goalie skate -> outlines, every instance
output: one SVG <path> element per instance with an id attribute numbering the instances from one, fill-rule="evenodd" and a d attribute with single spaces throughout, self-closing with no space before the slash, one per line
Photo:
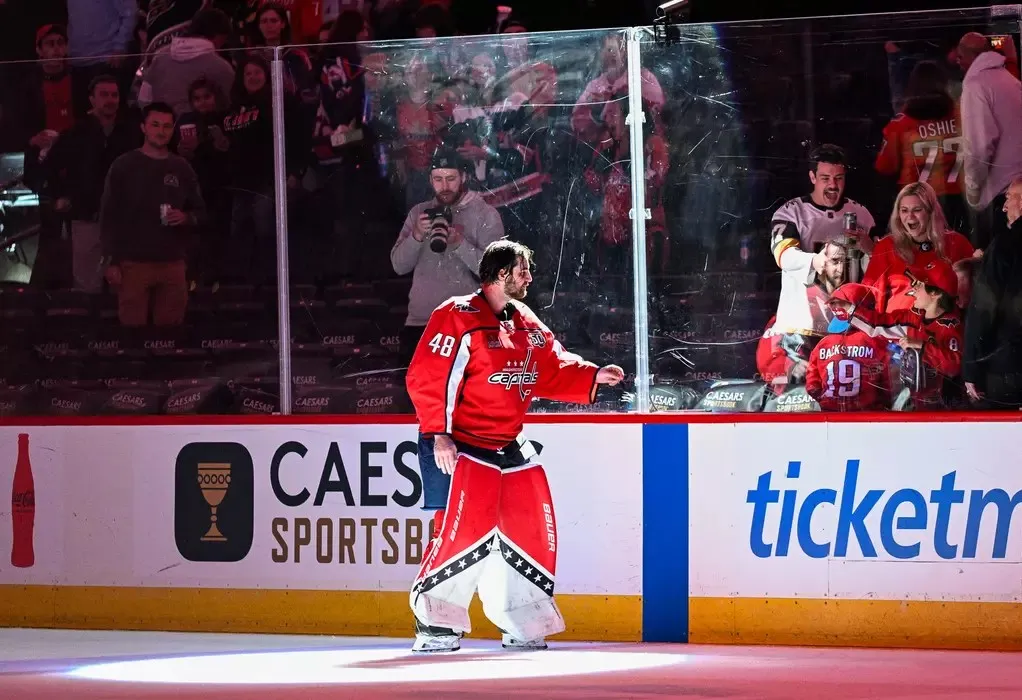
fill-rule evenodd
<path id="1" fill-rule="evenodd" d="M 548 645 L 543 638 L 527 641 L 523 641 L 513 638 L 510 634 L 504 633 L 502 636 L 502 645 L 504 649 L 525 651 L 544 650 L 548 649 Z"/>
<path id="2" fill-rule="evenodd" d="M 412 651 L 418 653 L 433 653 L 458 651 L 460 647 L 460 640 L 463 635 L 447 628 L 426 626 L 416 620 L 415 628 L 416 636 Z"/>
<path id="3" fill-rule="evenodd" d="M 417 634 L 411 650 L 416 653 L 434 653 L 451 652 L 460 650 L 460 637 L 457 635 L 441 635 Z"/>

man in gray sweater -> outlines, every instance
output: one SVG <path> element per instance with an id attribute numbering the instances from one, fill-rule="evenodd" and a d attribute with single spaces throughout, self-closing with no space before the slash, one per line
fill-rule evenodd
<path id="1" fill-rule="evenodd" d="M 430 178 L 435 198 L 414 206 L 408 215 L 391 253 L 392 267 L 398 275 L 413 273 L 413 281 L 409 296 L 408 315 L 400 337 L 401 363 L 408 363 L 434 309 L 450 297 L 472 293 L 480 285 L 476 272 L 484 250 L 489 244 L 504 237 L 504 227 L 498 211 L 482 199 L 477 193 L 466 188 L 465 165 L 457 151 L 441 149 L 433 156 Z M 450 208 L 453 222 L 447 222 L 439 210 Z"/>
<path id="2" fill-rule="evenodd" d="M 119 319 L 124 326 L 142 326 L 148 323 L 151 305 L 153 324 L 159 326 L 178 325 L 183 322 L 187 305 L 186 257 L 190 237 L 204 217 L 204 206 L 196 174 L 185 159 L 168 151 L 174 128 L 173 109 L 165 103 L 155 103 L 144 108 L 142 128 L 145 140 L 142 147 L 124 154 L 114 161 L 107 176 L 101 205 L 100 228 L 106 280 L 118 294 Z"/>

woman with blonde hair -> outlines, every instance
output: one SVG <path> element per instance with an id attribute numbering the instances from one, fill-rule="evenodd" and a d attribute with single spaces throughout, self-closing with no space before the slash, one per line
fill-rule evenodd
<path id="1" fill-rule="evenodd" d="M 934 189 L 926 182 L 913 182 L 902 188 L 896 199 L 889 223 L 889 233 L 875 247 L 861 283 L 873 288 L 878 300 L 878 308 L 887 313 L 912 308 L 914 299 L 908 295 L 913 283 L 908 272 L 913 269 L 923 270 L 931 262 L 942 260 L 953 266 L 960 261 L 972 258 L 975 250 L 966 237 L 949 229 Z"/>

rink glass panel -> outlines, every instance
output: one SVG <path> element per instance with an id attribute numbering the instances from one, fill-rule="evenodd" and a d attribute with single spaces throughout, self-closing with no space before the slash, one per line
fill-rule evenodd
<path id="1" fill-rule="evenodd" d="M 600 231 L 607 216 L 603 192 L 627 182 L 630 158 L 624 122 L 628 98 L 625 32 L 616 30 L 316 46 L 310 61 L 320 67 L 320 112 L 312 115 L 299 104 L 290 108 L 286 130 L 291 138 L 293 122 L 307 120 L 312 123 L 313 153 L 302 188 L 291 199 L 288 231 L 294 413 L 412 413 L 403 380 L 415 338 L 403 327 L 424 325 L 428 311 L 452 295 L 472 294 L 479 287 L 476 271 L 452 247 L 437 253 L 431 247 L 434 220 L 447 227 L 463 225 L 458 204 L 453 205 L 453 223 L 434 215 L 424 242 L 414 246 L 411 259 L 391 254 L 410 210 L 435 198 L 430 176 L 432 155 L 439 148 L 456 150 L 462 159 L 472 217 L 487 209 L 500 226 L 465 231 L 467 244 L 480 249 L 490 240 L 505 236 L 534 250 L 534 279 L 525 300 L 568 349 L 596 362 L 621 364 L 634 379 L 634 330 L 630 208 L 615 202 L 614 221 L 620 243 L 602 247 Z M 533 411 L 626 410 L 623 388 L 601 391 L 596 407 L 535 400 Z M 613 70 L 609 86 L 578 104 L 588 85 L 606 73 Z M 291 52 L 284 60 L 299 63 Z"/>
<path id="2" fill-rule="evenodd" d="M 205 226 L 180 233 L 187 238 L 188 301 L 184 324 L 168 327 L 126 328 L 118 320 L 118 297 L 106 283 L 98 294 L 79 290 L 73 282 L 74 224 L 58 211 L 52 184 L 55 176 L 27 143 L 40 129 L 32 124 L 22 86 L 43 71 L 42 62 L 4 66 L 5 145 L 2 158 L 4 259 L 0 263 L 0 353 L 0 414 L 7 416 L 63 416 L 229 414 L 270 414 L 279 411 L 279 361 L 272 105 L 267 64 L 265 93 L 241 102 L 231 97 L 243 84 L 213 84 L 213 102 L 183 98 L 171 147 L 189 160 L 202 188 L 207 214 Z M 130 114 L 142 80 L 129 74 L 131 65 L 145 71 L 146 57 L 126 57 L 127 76 L 118 76 L 122 118 L 133 135 L 138 133 L 139 113 Z M 167 65 L 162 80 L 190 85 L 193 76 L 174 75 L 187 63 Z M 243 53 L 224 51 L 220 56 L 227 62 L 240 61 Z M 84 271 L 100 277 L 96 259 Z M 260 136 L 241 135 L 257 124 Z M 72 168 L 68 179 L 82 179 Z"/>
<path id="3" fill-rule="evenodd" d="M 291 413 L 408 413 L 399 336 L 406 317 L 411 275 L 395 273 L 389 255 L 409 208 L 430 197 L 427 154 L 443 141 L 466 147 L 473 161 L 469 187 L 497 207 L 506 235 L 535 249 L 535 278 L 527 301 L 570 349 L 599 363 L 616 362 L 628 372 L 624 386 L 600 392 L 597 410 L 781 410 L 757 378 L 756 346 L 776 308 L 780 274 L 769 252 L 770 215 L 786 200 L 809 192 L 807 152 L 818 143 L 844 146 L 851 160 L 846 193 L 869 209 L 883 234 L 898 187 L 873 169 L 884 127 L 898 111 L 912 66 L 921 59 L 938 60 L 952 75 L 952 94 L 960 94 L 960 80 L 946 53 L 967 30 L 1018 38 L 1018 17 L 985 10 L 683 26 L 669 46 L 656 40 L 651 29 L 472 37 L 285 49 L 280 57 L 286 85 L 274 136 L 285 144 L 284 172 L 274 171 L 274 140 L 248 143 L 245 166 L 227 168 L 210 214 L 216 233 L 199 238 L 191 253 L 188 313 L 183 327 L 132 332 L 119 327 L 113 294 L 83 295 L 39 272 L 38 250 L 45 243 L 69 257 L 69 236 L 61 234 L 45 190 L 23 180 L 29 132 L 5 129 L 2 163 L 4 246 L 0 295 L 0 411 L 4 416 L 276 412 L 280 407 L 280 358 L 290 359 Z M 315 150 L 322 135 L 323 68 L 332 58 L 352 55 L 366 98 L 357 112 L 364 131 L 347 163 L 323 163 Z M 641 160 L 646 187 L 637 200 L 651 214 L 636 247 L 630 169 Z M 720 380 L 749 382 L 732 408 L 703 401 Z M 628 139 L 628 95 L 639 91 L 645 121 L 641 145 Z M 3 81 L 5 123 L 22 113 L 18 80 Z M 635 289 L 648 288 L 647 332 L 635 338 Z M 288 243 L 288 286 L 282 290 L 277 280 L 277 239 L 282 232 Z M 640 71 L 627 72 L 627 41 L 639 41 Z M 278 190 L 286 194 L 288 215 L 280 233 L 275 226 Z M 650 406 L 634 405 L 635 382 L 653 386 Z M 634 247 L 646 251 L 644 285 L 634 278 Z M 650 358 L 648 376 L 636 377 L 636 349 L 646 347 Z M 536 401 L 533 411 L 579 411 L 584 407 Z M 279 320 L 287 313 L 291 342 L 279 344 Z M 38 65 L 5 65 L 6 76 L 21 76 Z M 956 381 L 950 408 L 969 408 Z M 791 406 L 812 408 L 797 395 Z"/>
<path id="4" fill-rule="evenodd" d="M 874 164 L 883 144 L 883 129 L 901 109 L 913 67 L 921 60 L 936 61 L 949 75 L 949 92 L 956 101 L 961 93 L 962 71 L 950 62 L 949 52 L 967 31 L 1010 36 L 1018 46 L 1018 15 L 999 17 L 983 9 L 977 10 L 681 26 L 668 44 L 647 33 L 642 44 L 642 64 L 662 85 L 664 102 L 652 136 L 669 154 L 669 168 L 658 188 L 656 150 L 646 147 L 647 201 L 653 219 L 647 219 L 650 366 L 653 410 L 684 408 L 722 412 L 795 412 L 820 410 L 799 385 L 766 386 L 757 363 L 757 348 L 777 308 L 781 273 L 770 252 L 771 215 L 788 200 L 811 193 L 808 156 L 813 147 L 830 142 L 843 148 L 849 158 L 845 195 L 867 207 L 876 222 L 875 238 L 885 235 L 898 188 L 895 179 L 878 174 Z M 959 376 L 950 381 L 943 408 L 970 410 Z M 891 372 L 892 399 L 882 409 L 912 410 L 912 403 L 894 401 L 904 384 L 897 366 Z M 954 227 L 968 236 L 969 221 Z"/>

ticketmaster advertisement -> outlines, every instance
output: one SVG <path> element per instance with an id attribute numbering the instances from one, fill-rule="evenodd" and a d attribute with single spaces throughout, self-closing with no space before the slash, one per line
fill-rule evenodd
<path id="1" fill-rule="evenodd" d="M 1022 460 L 1019 456 L 1018 423 L 887 423 L 873 424 L 839 423 L 708 425 L 690 426 L 690 592 L 693 597 L 743 597 L 771 599 L 1022 602 L 1022 513 Z"/>
<path id="2" fill-rule="evenodd" d="M 416 454 L 416 431 L 413 425 L 265 426 L 0 427 L 0 482 L 10 492 L 15 512 L 0 506 L 0 549 L 20 563 L 10 568 L 0 559 L 0 584 L 380 591 L 406 591 L 413 580 L 430 534 L 432 512 L 422 511 L 422 485 Z M 637 595 L 641 593 L 641 426 L 539 425 L 528 432 L 542 446 L 559 527 L 558 592 L 568 594 Z"/>

